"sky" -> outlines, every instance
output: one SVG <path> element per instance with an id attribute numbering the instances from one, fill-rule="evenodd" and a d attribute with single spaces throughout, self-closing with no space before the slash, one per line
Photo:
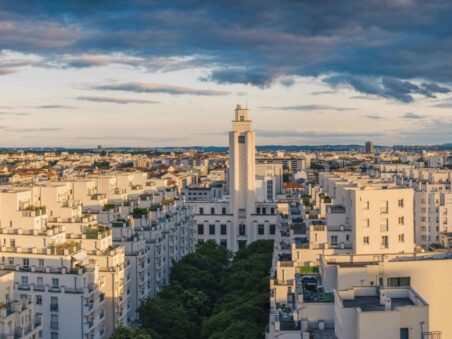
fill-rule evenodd
<path id="1" fill-rule="evenodd" d="M 144 147 L 205 145 L 226 146 L 235 104 L 248 105 L 259 145 L 363 144 L 368 139 L 379 145 L 407 144 L 439 144 L 452 142 L 452 0 L 167 0 L 163 1 L 141 0 L 78 0 L 32 1 L 0 0 L 0 147 L 54 147 L 137 146 Z"/>

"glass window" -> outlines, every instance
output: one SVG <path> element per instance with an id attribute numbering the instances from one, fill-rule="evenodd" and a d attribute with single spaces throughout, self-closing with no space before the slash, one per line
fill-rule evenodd
<path id="1" fill-rule="evenodd" d="M 220 228 L 221 228 L 221 235 L 226 235 L 227 233 L 227 226 L 226 224 L 222 224 Z"/>
<path id="2" fill-rule="evenodd" d="M 209 227 L 209 235 L 215 235 L 215 226 L 214 224 L 210 224 Z"/>
<path id="3" fill-rule="evenodd" d="M 270 235 L 274 235 L 275 234 L 276 226 L 275 224 L 271 224 L 270 227 Z"/>
<path id="4" fill-rule="evenodd" d="M 204 225 L 202 224 L 198 224 L 198 234 L 203 235 L 204 233 Z"/>
<path id="5" fill-rule="evenodd" d="M 240 224 L 239 227 L 239 235 L 241 236 L 245 236 L 246 234 L 246 229 L 245 224 Z"/>
<path id="6" fill-rule="evenodd" d="M 263 224 L 259 224 L 258 227 L 258 235 L 264 235 L 264 226 Z"/>

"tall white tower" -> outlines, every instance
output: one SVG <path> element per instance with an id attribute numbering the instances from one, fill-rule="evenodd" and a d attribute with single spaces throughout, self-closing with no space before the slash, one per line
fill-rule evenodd
<path id="1" fill-rule="evenodd" d="M 229 134 L 229 181 L 230 211 L 233 215 L 234 221 L 233 239 L 237 240 L 234 247 L 254 241 L 254 236 L 255 232 L 251 228 L 251 215 L 255 209 L 255 134 L 251 127 L 252 122 L 248 117 L 248 109 L 237 105 L 235 112 L 235 120 L 232 121 L 232 130 Z"/>

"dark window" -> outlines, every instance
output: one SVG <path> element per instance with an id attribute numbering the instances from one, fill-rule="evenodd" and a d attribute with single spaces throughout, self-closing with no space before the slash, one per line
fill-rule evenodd
<path id="1" fill-rule="evenodd" d="M 272 206 L 271 210 L 271 214 L 275 214 L 275 210 Z"/>
<path id="2" fill-rule="evenodd" d="M 209 235 L 215 235 L 215 226 L 214 224 L 210 224 L 209 227 Z"/>
<path id="3" fill-rule="evenodd" d="M 262 212 L 265 216 L 266 212 L 266 208 L 264 206 L 262 209 Z"/>
<path id="4" fill-rule="evenodd" d="M 204 214 L 204 210 L 201 206 L 201 208 L 199 208 L 199 214 L 202 215 Z"/>
<path id="5" fill-rule="evenodd" d="M 227 240 L 225 239 L 221 239 L 220 241 L 220 245 L 225 248 L 227 248 Z"/>
<path id="6" fill-rule="evenodd" d="M 212 207 L 211 210 L 211 214 L 215 214 L 215 208 Z"/>
<path id="7" fill-rule="evenodd" d="M 264 235 L 264 226 L 263 224 L 259 224 L 258 227 L 258 235 Z"/>
<path id="8" fill-rule="evenodd" d="M 245 224 L 240 224 L 239 227 L 239 235 L 241 236 L 245 236 L 246 232 Z"/>
<path id="9" fill-rule="evenodd" d="M 238 142 L 241 144 L 245 144 L 245 136 L 239 136 L 238 138 Z"/>
<path id="10" fill-rule="evenodd" d="M 202 224 L 198 224 L 198 234 L 203 235 L 204 233 L 204 225 Z"/>
<path id="11" fill-rule="evenodd" d="M 257 207 L 256 209 L 256 213 L 259 214 L 260 214 L 261 210 L 260 207 Z"/>
<path id="12" fill-rule="evenodd" d="M 270 227 L 270 235 L 274 235 L 275 234 L 276 226 L 275 224 L 271 224 Z"/>
<path id="13" fill-rule="evenodd" d="M 222 224 L 221 227 L 221 235 L 226 235 L 227 233 L 227 226 L 226 224 Z"/>
<path id="14" fill-rule="evenodd" d="M 409 329 L 407 328 L 400 328 L 400 339 L 409 339 Z"/>
<path id="15" fill-rule="evenodd" d="M 388 285 L 390 287 L 409 287 L 410 285 L 410 277 L 393 277 L 387 279 Z"/>
<path id="16" fill-rule="evenodd" d="M 239 240 L 238 242 L 238 246 L 239 250 L 246 248 L 247 242 L 246 240 Z"/>
<path id="17" fill-rule="evenodd" d="M 226 213 L 226 209 L 224 206 L 222 209 L 222 214 L 225 215 Z"/>

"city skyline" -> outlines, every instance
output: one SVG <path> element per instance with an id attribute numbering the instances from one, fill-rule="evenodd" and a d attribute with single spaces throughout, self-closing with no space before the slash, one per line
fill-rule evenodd
<path id="1" fill-rule="evenodd" d="M 152 147 L 167 146 L 224 146 L 230 119 L 230 110 L 238 103 L 249 106 L 257 137 L 257 145 L 362 144 L 369 139 L 378 145 L 439 144 L 451 142 L 449 135 L 452 129 L 450 71 L 449 61 L 452 56 L 450 40 L 452 5 L 445 1 L 432 1 L 427 4 L 413 0 L 348 2 L 339 5 L 329 1 L 319 5 L 308 2 L 209 2 L 195 1 L 183 4 L 177 1 L 158 3 L 128 2 L 127 6 L 117 2 L 100 2 L 93 5 L 86 1 L 70 4 L 47 1 L 25 6 L 12 1 L 1 2 L 0 10 L 0 144 L 4 147 L 94 147 L 99 144 L 107 147 L 120 146 Z M 309 13 L 314 13 L 319 21 L 309 20 Z"/>

